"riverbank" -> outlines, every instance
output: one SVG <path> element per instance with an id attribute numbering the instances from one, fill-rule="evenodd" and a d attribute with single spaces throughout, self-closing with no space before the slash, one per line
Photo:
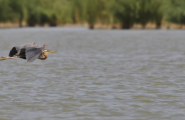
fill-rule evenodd
<path id="1" fill-rule="evenodd" d="M 185 29 L 185 25 L 176 24 L 172 23 L 165 23 L 163 24 L 162 24 L 160 28 L 157 29 Z M 106 25 L 108 24 L 101 25 L 103 24 L 96 24 L 94 27 L 94 29 L 121 29 L 121 28 L 120 24 Z M 149 24 L 146 24 L 145 28 L 142 28 L 144 27 L 140 24 L 134 24 L 130 29 L 156 29 L 156 25 L 152 23 L 147 23 Z M 0 28 L 19 28 L 19 24 L 17 23 L 0 23 Z M 88 24 L 60 24 L 55 27 L 88 27 Z M 26 22 L 22 23 L 22 27 L 28 27 L 26 23 L 24 23 Z M 46 24 L 42 26 L 40 27 L 50 27 L 50 26 Z M 36 27 L 40 26 L 38 25 L 34 26 Z"/>

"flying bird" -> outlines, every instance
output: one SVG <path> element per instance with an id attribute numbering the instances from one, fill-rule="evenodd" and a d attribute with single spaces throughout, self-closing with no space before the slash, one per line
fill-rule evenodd
<path id="1" fill-rule="evenodd" d="M 37 59 L 44 60 L 48 58 L 48 53 L 56 53 L 56 51 L 53 51 L 45 49 L 46 45 L 35 45 L 35 43 L 27 43 L 25 44 L 13 47 L 10 51 L 9 53 L 9 57 L 1 57 L 0 60 L 3 60 L 17 58 L 21 58 L 27 60 L 27 62 L 32 62 Z"/>

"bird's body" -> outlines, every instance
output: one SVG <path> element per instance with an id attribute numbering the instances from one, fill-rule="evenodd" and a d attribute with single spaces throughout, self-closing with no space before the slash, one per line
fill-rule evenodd
<path id="1" fill-rule="evenodd" d="M 43 60 L 47 59 L 48 55 L 47 53 L 57 53 L 54 51 L 47 50 L 45 49 L 46 45 L 41 46 L 39 45 L 33 45 L 36 43 L 28 43 L 26 44 L 25 44 L 18 46 L 13 47 L 10 51 L 9 56 L 10 57 L 1 57 L 0 60 L 10 59 L 15 58 L 19 58 L 26 59 L 28 63 L 29 62 L 32 62 L 37 59 Z"/>

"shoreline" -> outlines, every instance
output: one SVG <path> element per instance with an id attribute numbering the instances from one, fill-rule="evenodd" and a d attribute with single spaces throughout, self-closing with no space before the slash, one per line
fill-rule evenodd
<path id="1" fill-rule="evenodd" d="M 181 30 L 185 29 L 185 25 L 183 23 L 183 25 L 171 23 L 164 23 L 164 25 L 163 23 L 159 29 L 158 27 L 159 31 L 161 29 L 183 29 Z M 41 26 L 37 25 L 31 28 L 38 27 L 87 27 L 88 29 L 88 24 L 59 24 L 56 26 L 50 26 L 46 24 L 47 25 Z M 19 24 L 17 23 L 0 23 L 0 29 L 9 28 L 19 28 L 29 27 L 31 26 L 27 26 L 26 23 L 23 23 L 22 27 L 19 27 Z M 155 25 L 156 24 L 150 23 L 149 23 L 144 27 L 146 28 L 143 28 L 141 24 L 135 24 L 130 28 L 131 30 L 134 29 L 134 30 L 141 29 L 141 30 L 144 29 L 149 30 L 150 29 L 157 29 Z M 97 29 L 121 29 L 120 25 L 118 24 L 108 25 L 96 24 L 94 27 L 95 31 Z"/>

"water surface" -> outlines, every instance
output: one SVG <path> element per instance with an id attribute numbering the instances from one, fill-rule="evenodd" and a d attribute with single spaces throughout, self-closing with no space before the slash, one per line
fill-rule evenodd
<path id="1" fill-rule="evenodd" d="M 0 29 L 0 51 L 1 56 L 7 56 L 11 48 L 16 45 L 31 42 L 38 44 L 46 44 L 48 49 L 52 50 L 56 50 L 59 54 L 49 54 L 49 58 L 45 61 L 37 60 L 32 63 L 28 63 L 24 60 L 20 59 L 15 59 L 0 61 L 0 119 L 7 120 L 59 120 L 63 119 L 68 120 L 121 120 L 125 119 L 134 120 L 164 120 L 177 119 L 185 119 L 185 36 L 184 31 L 178 30 L 89 30 L 85 28 L 26 28 L 18 29 Z"/>

